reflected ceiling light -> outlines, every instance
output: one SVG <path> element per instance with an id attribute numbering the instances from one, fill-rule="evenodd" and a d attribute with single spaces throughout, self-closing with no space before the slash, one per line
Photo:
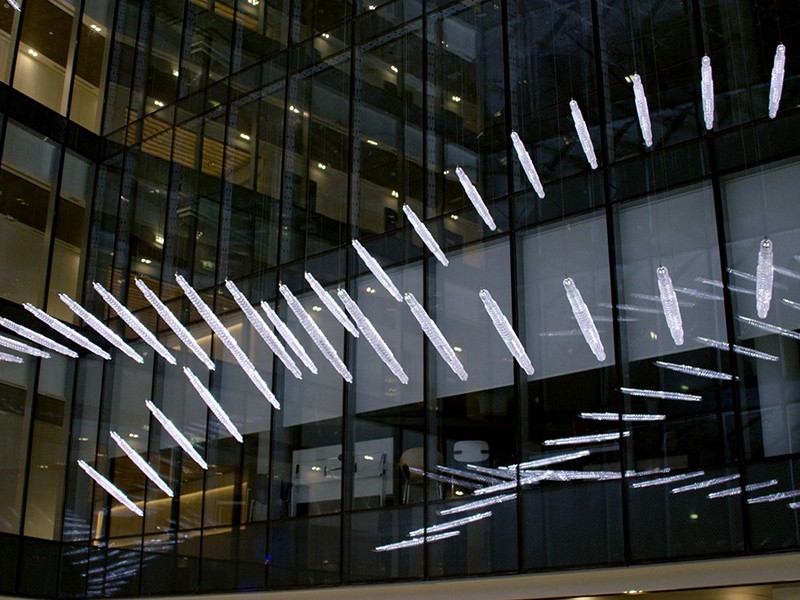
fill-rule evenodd
<path id="1" fill-rule="evenodd" d="M 403 302 L 403 296 L 394 284 L 389 276 L 375 259 L 358 240 L 354 239 L 352 244 L 359 256 L 364 262 L 369 269 L 376 278 L 393 297 L 399 302 Z"/>
<path id="2" fill-rule="evenodd" d="M 651 147 L 653 143 L 651 120 L 647 100 L 641 79 L 638 74 L 634 74 L 632 80 L 636 109 L 641 130 L 646 146 Z"/>
<path id="3" fill-rule="evenodd" d="M 438 511 L 438 514 L 444 516 L 479 509 L 498 504 L 507 502 L 516 499 L 517 495 L 515 492 L 510 494 L 503 494 L 496 496 L 469 502 L 450 508 Z"/>
<path id="4" fill-rule="evenodd" d="M 512 131 L 510 135 L 515 150 L 521 165 L 529 181 L 540 198 L 543 199 L 545 195 L 544 189 L 537 171 L 528 152 L 516 131 Z"/>
<path id="5" fill-rule="evenodd" d="M 370 145 L 377 146 L 379 145 L 377 141 L 370 139 L 368 139 L 367 138 L 366 143 Z"/>
<path id="6" fill-rule="evenodd" d="M 785 45 L 779 44 L 776 48 L 771 75 L 771 79 L 769 97 L 769 117 L 773 119 L 776 117 L 781 99 L 784 78 L 785 64 Z"/>
<path id="7" fill-rule="evenodd" d="M 572 98 L 569 103 L 573 120 L 578 137 L 585 155 L 592 169 L 597 169 L 598 165 L 592 141 L 587 126 L 577 102 Z"/>
<path id="8" fill-rule="evenodd" d="M 106 360 L 111 360 L 111 355 L 82 335 L 29 303 L 24 303 L 23 307 L 37 318 L 71 341 L 81 346 Z"/>
<path id="9" fill-rule="evenodd" d="M 18 1 L 19 0 L 6 0 L 7 3 L 13 8 L 18 11 L 21 11 L 21 7 Z"/>
<path id="10" fill-rule="evenodd" d="M 598 361 L 603 362 L 606 358 L 605 350 L 594 321 L 586 305 L 578 288 L 570 277 L 566 277 L 563 281 L 563 285 L 574 316 L 580 328 L 585 340 L 596 357 Z"/>
<path id="11" fill-rule="evenodd" d="M 173 76 L 178 77 L 180 75 L 180 71 L 177 69 L 173 69 L 172 74 Z"/>
<path id="12" fill-rule="evenodd" d="M 24 363 L 24 359 L 8 353 L 4 352 L 0 352 L 0 362 L 7 362 L 20 364 Z"/>
<path id="13" fill-rule="evenodd" d="M 518 363 L 528 376 L 534 375 L 534 368 L 528 355 L 525 349 L 511 325 L 497 303 L 493 298 L 487 289 L 481 289 L 479 295 L 484 305 L 485 310 L 490 317 L 495 328 L 507 347 Z"/>
<path id="14" fill-rule="evenodd" d="M 240 133 L 239 136 L 242 139 L 246 141 L 250 141 L 251 138 L 250 135 L 249 135 L 245 133 Z"/>
<path id="15" fill-rule="evenodd" d="M 416 537 L 430 534 L 434 534 L 463 526 L 492 516 L 492 511 L 485 511 L 487 512 L 479 513 L 444 523 L 442 523 L 410 531 L 408 535 L 411 537 Z"/>
<path id="16" fill-rule="evenodd" d="M 577 459 L 588 456 L 592 453 L 588 450 L 581 450 L 578 451 L 554 455 L 521 463 L 517 465 L 510 465 L 504 468 L 511 470 L 518 468 L 521 469 L 535 469 L 541 467 Z"/>
<path id="17" fill-rule="evenodd" d="M 52 356 L 48 353 L 29 345 L 0 335 L 0 346 L 5 347 L 31 356 L 48 359 Z"/>
<path id="18" fill-rule="evenodd" d="M 344 289 L 339 289 L 336 293 L 348 312 L 355 321 L 367 340 L 381 359 L 389 368 L 396 377 L 404 384 L 408 383 L 408 377 L 388 346 L 367 317 Z"/>
<path id="19" fill-rule="evenodd" d="M 94 31 L 98 33 L 99 33 L 103 30 L 102 29 L 99 25 L 92 23 L 89 27 Z"/>
<path id="20" fill-rule="evenodd" d="M 293 105 L 290 105 L 288 110 L 296 114 L 300 114 L 301 112 L 302 111 Z"/>
<path id="21" fill-rule="evenodd" d="M 733 352 L 746 356 L 775 362 L 779 360 L 779 357 L 768 353 L 755 350 L 747 347 L 736 345 L 732 345 Z M 726 342 L 711 339 L 703 337 L 696 337 L 695 339 L 699 342 L 705 345 L 721 350 L 728 350 L 732 347 Z"/>
<path id="22" fill-rule="evenodd" d="M 675 475 L 643 481 L 638 481 L 631 484 L 630 487 L 636 489 L 651 487 L 658 485 L 662 485 L 703 476 L 706 473 L 700 469 L 699 471 Z"/>
<path id="23" fill-rule="evenodd" d="M 0 317 L 0 324 L 10 330 L 21 336 L 49 349 L 72 358 L 77 358 L 78 354 L 72 350 L 39 333 L 25 327 L 5 318 Z"/>
<path id="24" fill-rule="evenodd" d="M 668 400 L 689 401 L 702 401 L 702 396 L 698 395 L 675 392 L 670 391 L 642 389 L 625 387 L 620 387 L 620 392 L 624 394 L 640 397 L 664 399 Z"/>
<path id="25" fill-rule="evenodd" d="M 183 371 L 195 389 L 208 407 L 227 430 L 239 443 L 243 443 L 243 437 L 219 403 L 208 389 L 195 375 L 189 368 L 184 366 Z"/>
<path id="26" fill-rule="evenodd" d="M 800 334 L 794 331 L 746 317 L 738 315 L 735 317 L 741 321 L 767 332 L 787 337 L 793 339 L 800 340 Z"/>
<path id="27" fill-rule="evenodd" d="M 305 279 L 319 298 L 342 326 L 355 337 L 359 337 L 359 331 L 336 302 L 328 291 L 324 289 L 322 285 L 318 282 L 310 272 L 305 272 Z"/>
<path id="28" fill-rule="evenodd" d="M 74 313 L 84 321 L 88 325 L 109 342 L 138 363 L 143 365 L 144 359 L 118 335 L 88 311 L 64 293 L 60 293 L 59 297 L 70 309 Z"/>
<path id="29" fill-rule="evenodd" d="M 176 274 L 176 280 L 186 296 L 195 307 L 200 315 L 224 345 L 228 349 L 255 386 L 274 408 L 280 410 L 280 404 L 250 360 L 241 349 L 236 341 L 213 312 L 200 297 L 194 288 L 180 275 Z"/>
<path id="30" fill-rule="evenodd" d="M 741 487 L 737 487 L 733 488 L 730 488 L 716 492 L 710 493 L 707 496 L 708 499 L 715 499 L 734 496 L 741 494 Z M 775 479 L 749 484 L 745 486 L 745 491 L 750 492 L 778 485 L 778 481 Z"/>
<path id="31" fill-rule="evenodd" d="M 417 320 L 426 336 L 434 346 L 439 354 L 447 363 L 461 381 L 466 381 L 468 376 L 462 364 L 457 357 L 454 351 L 438 327 L 425 310 L 411 293 L 406 293 L 404 298 L 416 320 Z"/>
<path id="32" fill-rule="evenodd" d="M 436 535 L 416 537 L 403 541 L 375 547 L 374 552 L 380 552 L 389 551 L 422 545 L 429 542 L 433 542 L 454 537 L 459 535 L 460 531 L 452 531 Z"/>
<path id="33" fill-rule="evenodd" d="M 250 304 L 246 298 L 235 285 L 232 280 L 226 280 L 225 283 L 227 289 L 250 323 L 276 356 L 280 359 L 289 371 L 298 379 L 302 379 L 302 373 L 292 358 L 288 353 L 281 342 L 269 328 L 262 318 Z"/>
<path id="34" fill-rule="evenodd" d="M 327 168 L 327 166 L 323 163 L 319 162 L 317 165 L 317 167 L 321 170 L 326 170 Z"/>
<path id="35" fill-rule="evenodd" d="M 455 170 L 462 187 L 472 204 L 487 226 L 491 231 L 495 231 L 497 228 L 496 224 L 491 215 L 481 196 L 463 169 L 459 166 Z"/>
<path id="36" fill-rule="evenodd" d="M 661 368 L 691 375 L 712 379 L 731 381 L 737 378 L 730 374 L 723 372 L 686 365 L 662 361 L 654 361 L 655 365 Z"/>
<path id="37" fill-rule="evenodd" d="M 710 56 L 702 56 L 701 65 L 701 89 L 702 103 L 705 125 L 707 130 L 712 130 L 714 121 L 714 86 Z"/>
<path id="38" fill-rule="evenodd" d="M 452 95 L 451 97 L 452 101 L 456 103 L 460 103 L 462 99 L 461 98 L 460 96 L 456 95 Z"/>
<path id="39" fill-rule="evenodd" d="M 619 420 L 629 422 L 642 422 L 661 421 L 666 419 L 666 415 L 662 414 L 643 414 L 627 413 L 597 412 L 581 412 L 580 418 L 591 420 L 606 421 L 615 421 Z"/>
<path id="40" fill-rule="evenodd" d="M 105 301 L 137 335 L 166 360 L 169 364 L 176 365 L 176 359 L 140 321 L 110 293 L 98 283 L 94 282 L 92 286 Z"/>
<path id="41" fill-rule="evenodd" d="M 166 104 L 162 101 L 158 100 L 154 100 L 153 102 L 155 106 L 159 107 L 164 107 L 165 105 Z"/>
<path id="42" fill-rule="evenodd" d="M 768 316 L 772 295 L 773 281 L 773 262 L 774 258 L 773 251 L 773 245 L 770 239 L 766 237 L 761 241 L 759 249 L 756 276 L 756 307 L 759 318 L 764 319 Z"/>
<path id="43" fill-rule="evenodd" d="M 137 287 L 163 320 L 184 344 L 187 347 L 198 357 L 205 366 L 211 370 L 215 370 L 215 366 L 213 362 L 202 348 L 189 332 L 166 306 L 144 282 L 143 280 L 137 278 L 134 281 Z"/>
<path id="44" fill-rule="evenodd" d="M 671 334 L 676 345 L 681 346 L 684 342 L 684 335 L 680 310 L 669 272 L 666 266 L 660 265 L 656 270 L 659 290 L 663 311 Z"/>
<path id="45" fill-rule="evenodd" d="M 145 400 L 145 404 L 150 411 L 176 443 L 203 469 L 207 471 L 208 467 L 206 462 L 195 449 L 192 444 L 177 428 L 168 417 L 149 400 Z"/>
<path id="46" fill-rule="evenodd" d="M 368 5 L 368 9 L 371 11 L 375 10 L 377 7 L 377 6 L 373 4 L 369 4 L 371 5 Z"/>
<path id="47" fill-rule="evenodd" d="M 79 459 L 76 463 L 99 485 L 113 497 L 127 508 L 140 517 L 145 513 L 137 506 L 117 487 L 84 461 Z"/>
<path id="48" fill-rule="evenodd" d="M 146 476 L 164 492 L 167 496 L 172 497 L 174 496 L 172 489 L 167 485 L 156 471 L 122 438 L 115 431 L 110 431 L 110 435 L 119 447 Z"/>
<path id="49" fill-rule="evenodd" d="M 431 252 L 439 261 L 443 266 L 448 266 L 449 261 L 428 229 L 416 215 L 409 205 L 404 204 L 402 208 L 404 213 L 416 232 Z"/>
<path id="50" fill-rule="evenodd" d="M 352 383 L 353 379 L 351 374 L 328 339 L 314 321 L 305 309 L 285 284 L 280 284 L 279 289 L 289 307 L 295 315 L 303 328 L 304 328 L 325 357 L 337 371 L 348 383 Z"/>
<path id="51" fill-rule="evenodd" d="M 541 443 L 546 446 L 555 446 L 601 442 L 608 441 L 615 441 L 619 440 L 623 437 L 629 437 L 631 434 L 629 430 L 622 432 L 613 432 L 598 434 L 575 436 L 545 440 Z"/>
<path id="52" fill-rule="evenodd" d="M 315 364 L 306 352 L 298 340 L 267 302 L 262 301 L 261 306 L 270 321 L 295 354 L 313 374 L 317 374 L 318 370 Z"/>
<path id="53" fill-rule="evenodd" d="M 740 476 L 739 474 L 733 474 L 731 475 L 718 477 L 682 486 L 670 490 L 670 494 L 677 494 L 700 489 L 703 489 L 717 485 L 730 481 L 738 480 Z"/>
<path id="54" fill-rule="evenodd" d="M 800 496 L 800 490 L 792 490 L 788 491 L 782 492 L 747 499 L 747 504 L 756 504 L 780 501 L 785 499 L 794 498 Z"/>
<path id="55" fill-rule="evenodd" d="M 38 57 L 39 55 L 39 53 L 33 49 L 31 48 L 30 47 L 27 51 L 28 54 L 33 57 Z"/>
<path id="56" fill-rule="evenodd" d="M 399 71 L 398 67 L 397 67 L 394 65 L 390 65 L 390 69 L 395 73 L 398 73 Z"/>

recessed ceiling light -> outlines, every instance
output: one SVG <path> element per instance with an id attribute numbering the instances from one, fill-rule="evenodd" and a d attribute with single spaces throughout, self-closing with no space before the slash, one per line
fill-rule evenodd
<path id="1" fill-rule="evenodd" d="M 27 51 L 28 54 L 34 57 L 36 57 L 40 54 L 38 52 L 31 48 L 30 47 Z"/>
<path id="2" fill-rule="evenodd" d="M 165 105 L 166 104 L 162 101 L 158 100 L 154 100 L 154 105 L 158 107 L 164 107 Z"/>
<path id="3" fill-rule="evenodd" d="M 244 140 L 248 141 L 251 139 L 250 135 L 249 135 L 245 133 L 240 133 L 240 138 Z"/>

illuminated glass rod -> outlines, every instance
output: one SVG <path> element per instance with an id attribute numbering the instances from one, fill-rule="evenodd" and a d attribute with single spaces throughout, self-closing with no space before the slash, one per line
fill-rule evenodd
<path id="1" fill-rule="evenodd" d="M 479 294 L 485 309 L 492 321 L 493 325 L 511 353 L 529 377 L 534 374 L 534 368 L 528 355 L 525 349 L 511 325 L 497 303 L 493 298 L 488 290 L 482 289 Z"/>

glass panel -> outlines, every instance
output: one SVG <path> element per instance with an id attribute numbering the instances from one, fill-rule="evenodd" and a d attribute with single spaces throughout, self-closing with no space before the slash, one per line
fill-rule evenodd
<path id="1" fill-rule="evenodd" d="M 270 524 L 266 560 L 269 588 L 300 587 L 336 584 L 339 580 L 341 521 L 340 515 L 329 517 L 304 518 L 287 521 L 277 521 Z"/>
<path id="2" fill-rule="evenodd" d="M 96 133 L 100 133 L 101 120 L 105 96 L 105 87 L 109 56 L 112 48 L 110 30 L 113 23 L 114 4 L 103 0 L 85 0 L 82 21 L 79 34 L 69 119 Z"/>
<path id="3" fill-rule="evenodd" d="M 130 102 L 135 53 L 134 46 L 137 35 L 140 3 L 136 0 L 121 0 L 117 2 L 116 13 L 116 21 L 111 51 L 105 100 L 106 104 L 104 120 L 103 133 L 108 134 L 124 126 L 132 116 Z"/>

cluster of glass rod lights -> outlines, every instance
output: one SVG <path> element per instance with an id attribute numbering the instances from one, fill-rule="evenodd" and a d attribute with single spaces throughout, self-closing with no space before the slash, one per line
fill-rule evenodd
<path id="1" fill-rule="evenodd" d="M 497 469 L 468 465 L 468 472 L 437 465 L 436 472 L 421 472 L 424 476 L 471 489 L 477 497 L 549 479 L 561 480 L 622 478 L 620 473 L 554 470 L 540 468 L 589 455 L 589 450 L 579 450 Z M 266 302 L 260 303 L 277 336 L 231 280 L 225 286 L 261 338 L 294 376 L 301 380 L 302 373 L 283 342 L 314 375 L 319 371 L 297 338 Z M 361 333 L 400 382 L 407 385 L 409 378 L 375 327 L 343 288 L 336 293 L 347 313 L 308 271 L 304 276 L 315 293 L 341 325 L 356 338 Z M 431 317 L 411 293 L 402 294 L 385 271 L 357 239 L 352 245 L 374 276 L 398 302 L 405 302 L 436 350 L 463 382 L 469 377 L 454 350 Z M 281 405 L 227 329 L 184 278 L 177 274 L 176 281 L 202 317 L 240 365 L 256 387 L 277 410 Z M 290 309 L 324 356 L 348 383 L 354 380 L 336 350 L 286 285 L 278 287 Z M 523 370 L 530 376 L 534 374 L 533 364 L 508 320 L 488 290 L 482 289 L 478 294 L 496 330 Z M 562 282 L 573 314 L 586 342 L 599 362 L 607 356 L 590 311 L 573 279 L 566 276 Z M 379 547 L 375 551 L 394 550 L 459 535 L 458 527 L 491 516 L 489 511 L 409 532 L 409 539 Z M 660 303 L 675 345 L 685 343 L 680 308 L 668 268 L 662 264 L 656 270 Z M 772 241 L 765 237 L 759 247 L 756 274 L 756 307 L 759 318 L 766 319 L 771 302 L 774 270 Z M 214 370 L 214 363 L 189 332 L 143 281 L 136 279 L 136 285 L 161 318 L 208 369 Z M 175 358 L 141 322 L 98 282 L 92 287 L 130 328 L 171 365 L 178 364 Z M 143 358 L 107 326 L 64 293 L 58 297 L 92 329 L 132 359 L 143 364 Z M 26 310 L 71 341 L 109 361 L 112 356 L 79 333 L 26 302 Z M 237 442 L 244 439 L 213 395 L 187 366 L 183 373 L 213 413 Z M 148 399 L 145 405 L 177 444 L 203 469 L 209 467 L 184 434 Z M 710 57 L 704 56 L 701 62 L 701 98 L 706 129 L 714 128 L 714 91 Z M 771 119 L 777 115 L 784 77 L 785 48 L 781 43 L 776 49 L 771 77 L 768 112 Z M 637 114 L 645 146 L 653 146 L 648 104 L 640 75 L 631 76 Z M 145 460 L 113 430 L 109 434 L 136 466 L 169 497 L 174 492 Z M 57 353 L 76 358 L 77 353 L 51 339 L 0 316 L 0 325 Z M 598 167 L 589 129 L 574 98 L 569 104 L 579 141 L 592 170 Z M 545 197 L 543 185 L 521 138 L 513 131 L 510 138 L 523 170 L 540 199 Z M 454 169 L 469 200 L 491 231 L 497 227 L 481 195 L 460 166 Z M 450 263 L 431 233 L 408 205 L 403 206 L 404 214 L 431 253 L 445 266 Z M 143 516 L 143 511 L 116 486 L 81 459 L 77 464 L 96 482 L 136 515 Z M 631 433 L 623 431 L 543 441 L 545 446 L 562 446 L 617 440 Z M 701 396 L 663 390 L 622 388 L 622 394 L 672 400 L 700 401 Z M 656 366 L 702 377 L 731 381 L 731 374 L 657 360 Z M 439 512 L 443 516 L 482 508 L 516 498 L 514 493 L 484 498 Z M 654 421 L 666 419 L 665 415 L 600 413 L 581 413 L 582 418 L 595 420 Z M 703 344 L 767 360 L 778 360 L 772 355 L 706 338 L 696 338 Z M 632 483 L 633 488 L 666 484 L 702 476 L 702 471 Z M 49 358 L 50 354 L 0 335 L 0 345 L 41 358 Z M 674 488 L 673 493 L 709 487 L 740 477 L 732 474 Z M 800 339 L 799 333 L 741 316 L 741 320 L 771 333 Z M 751 504 L 800 497 L 800 491 L 792 490 L 748 500 Z M 739 487 L 709 494 L 709 498 L 724 497 L 741 492 Z M 747 492 L 778 484 L 772 480 L 748 485 Z M 625 474 L 632 478 L 667 472 L 669 468 L 653 471 Z M 0 351 L 0 361 L 22 362 L 21 358 Z M 784 298 L 783 303 L 800 310 L 800 304 Z M 788 505 L 800 509 L 800 501 Z"/>

